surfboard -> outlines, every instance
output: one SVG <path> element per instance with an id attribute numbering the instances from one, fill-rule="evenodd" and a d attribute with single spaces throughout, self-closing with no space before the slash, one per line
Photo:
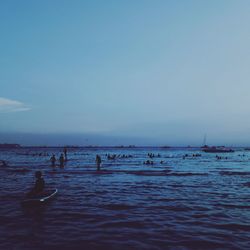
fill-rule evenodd
<path id="1" fill-rule="evenodd" d="M 48 202 L 55 197 L 55 196 L 58 192 L 58 190 L 56 189 L 50 189 L 52 190 L 47 190 L 43 192 L 40 194 L 30 197 L 26 198 L 23 200 L 21 202 L 22 205 L 27 205 L 44 204 Z"/>

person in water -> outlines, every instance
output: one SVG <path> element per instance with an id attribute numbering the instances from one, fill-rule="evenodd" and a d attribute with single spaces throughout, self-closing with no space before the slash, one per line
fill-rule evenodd
<path id="1" fill-rule="evenodd" d="M 7 161 L 1 160 L 0 161 L 0 166 L 3 167 L 7 167 L 9 165 L 5 162 Z"/>
<path id="2" fill-rule="evenodd" d="M 59 160 L 61 169 L 62 167 L 63 169 L 65 160 L 63 154 L 61 154 Z"/>
<path id="3" fill-rule="evenodd" d="M 100 155 L 96 155 L 96 161 L 97 171 L 100 171 L 101 162 L 102 162 Z"/>
<path id="4" fill-rule="evenodd" d="M 64 147 L 64 158 L 66 162 L 67 160 L 67 149 L 68 148 Z"/>
<path id="5" fill-rule="evenodd" d="M 55 167 L 56 159 L 55 155 L 53 154 L 51 158 L 50 159 L 52 168 L 53 167 Z"/>
<path id="6" fill-rule="evenodd" d="M 36 180 L 34 188 L 33 188 L 29 194 L 30 195 L 35 195 L 40 193 L 44 191 L 45 183 L 44 179 L 42 177 L 42 172 L 40 171 L 36 171 L 35 174 Z"/>

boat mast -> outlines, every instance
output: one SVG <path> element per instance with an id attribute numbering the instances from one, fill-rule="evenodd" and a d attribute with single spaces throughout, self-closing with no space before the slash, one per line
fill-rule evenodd
<path id="1" fill-rule="evenodd" d="M 203 146 L 207 146 L 206 143 L 207 135 L 205 133 L 203 141 Z"/>

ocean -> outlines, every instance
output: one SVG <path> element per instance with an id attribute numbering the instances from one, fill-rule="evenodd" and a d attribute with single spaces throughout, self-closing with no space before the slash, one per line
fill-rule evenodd
<path id="1" fill-rule="evenodd" d="M 174 249 L 178 250 L 187 249 L 250 249 L 250 153 L 239 148 L 233 153 L 218 154 L 221 158 L 216 158 L 216 154 L 205 153 L 196 148 L 68 148 L 68 160 L 64 168 L 50 166 L 50 156 L 54 153 L 58 159 L 64 148 L 34 148 L 30 147 L 0 151 L 0 160 L 8 161 L 9 167 L 0 167 L 0 249 L 27 250 L 32 249 L 84 249 L 89 250 L 96 249 L 100 250 L 147 249 L 153 250 L 164 249 Z M 58 188 L 58 193 L 54 200 L 45 205 L 28 208 L 23 207 L 20 203 L 24 196 L 34 184 L 34 172 L 41 169 L 45 180 L 47 188 Z M 96 172 L 95 159 L 97 153 L 102 157 L 101 172 Z M 116 159 L 108 159 L 107 154 L 116 155 Z M 148 160 L 153 161 L 152 165 L 143 164 Z M 148 158 L 151 152 L 155 157 Z"/>

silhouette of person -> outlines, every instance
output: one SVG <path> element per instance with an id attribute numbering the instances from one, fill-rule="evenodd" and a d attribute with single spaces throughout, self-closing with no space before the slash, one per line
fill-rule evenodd
<path id="1" fill-rule="evenodd" d="M 63 150 L 64 154 L 65 161 L 67 161 L 67 149 L 68 148 L 64 147 L 64 152 Z"/>
<path id="2" fill-rule="evenodd" d="M 55 167 L 56 159 L 55 155 L 53 154 L 51 158 L 50 159 L 52 168 L 53 167 Z"/>
<path id="3" fill-rule="evenodd" d="M 5 162 L 7 161 L 1 160 L 0 161 L 0 166 L 3 167 L 7 167 L 9 165 Z"/>
<path id="4" fill-rule="evenodd" d="M 100 166 L 102 161 L 100 156 L 98 155 L 96 155 L 96 161 L 97 171 L 101 170 L 100 169 Z"/>
<path id="5" fill-rule="evenodd" d="M 33 188 L 29 194 L 30 195 L 35 195 L 40 193 L 44 190 L 45 184 L 45 182 L 43 178 L 42 177 L 42 172 L 40 171 L 36 171 L 35 174 L 36 180 L 34 188 Z"/>
<path id="6" fill-rule="evenodd" d="M 63 154 L 61 154 L 59 160 L 61 169 L 62 168 L 64 167 L 64 162 L 65 162 Z"/>

